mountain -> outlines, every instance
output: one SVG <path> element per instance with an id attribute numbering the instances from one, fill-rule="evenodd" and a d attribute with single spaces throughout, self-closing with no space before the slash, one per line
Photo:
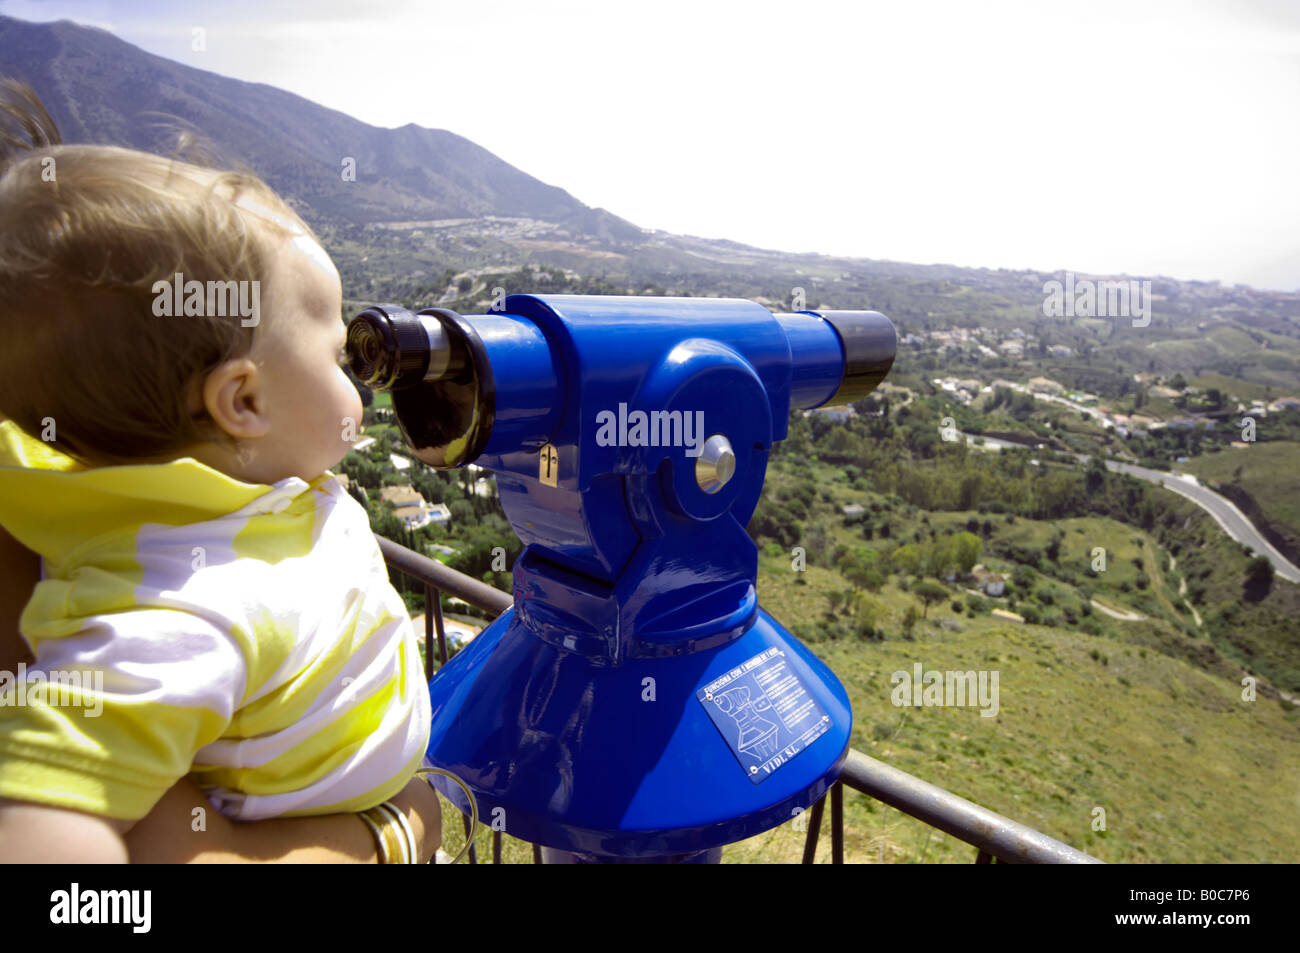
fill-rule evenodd
<path id="1" fill-rule="evenodd" d="M 640 238 L 643 230 L 603 210 L 588 207 L 562 189 L 540 182 L 455 133 L 408 124 L 398 129 L 381 129 L 271 86 L 235 80 L 154 56 L 104 31 L 63 21 L 40 25 L 0 15 L 0 74 L 27 81 L 39 94 L 67 142 L 110 144 L 170 155 L 180 125 L 191 126 L 231 164 L 247 164 L 278 191 L 296 201 L 308 220 L 355 224 L 497 216 L 535 219 L 559 225 L 576 235 L 614 241 Z M 356 159 L 356 182 L 342 180 L 344 157 Z"/>

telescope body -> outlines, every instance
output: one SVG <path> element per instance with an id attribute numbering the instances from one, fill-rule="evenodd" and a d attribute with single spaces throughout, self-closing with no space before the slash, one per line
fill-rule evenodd
<path id="1" fill-rule="evenodd" d="M 716 860 L 718 847 L 780 825 L 818 800 L 838 777 L 853 723 L 849 700 L 833 673 L 757 605 L 757 550 L 745 529 L 759 499 L 770 451 L 786 435 L 790 410 L 858 399 L 877 385 L 891 366 L 897 341 L 891 323 L 876 312 L 809 312 L 775 315 L 754 302 L 737 299 L 511 295 L 500 312 L 468 316 L 442 310 L 367 309 L 349 325 L 349 350 L 361 380 L 390 390 L 403 434 L 420 460 L 440 468 L 475 463 L 495 472 L 502 507 L 525 548 L 513 568 L 514 604 L 433 677 L 430 761 L 459 775 L 475 793 L 484 823 L 550 849 L 547 858 L 583 861 Z M 436 778 L 440 791 L 468 814 L 460 788 Z"/>

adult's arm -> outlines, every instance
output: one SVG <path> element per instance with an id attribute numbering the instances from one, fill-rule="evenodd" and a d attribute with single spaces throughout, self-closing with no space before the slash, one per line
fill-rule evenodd
<path id="1" fill-rule="evenodd" d="M 65 809 L 0 798 L 0 863 L 265 863 L 375 863 L 378 859 L 373 837 L 360 818 L 350 814 L 244 822 L 232 821 L 210 807 L 198 787 L 185 778 L 171 789 L 144 819 L 133 824 Z M 426 863 L 440 844 L 440 809 L 436 796 L 424 780 L 416 777 L 392 801 L 406 815 L 421 851 L 419 862 Z"/>
<path id="2" fill-rule="evenodd" d="M 185 778 L 170 790 L 148 816 L 134 826 L 124 838 L 132 863 L 376 863 L 378 858 L 373 836 L 360 818 L 351 814 L 244 822 L 232 821 L 212 808 L 194 783 Z M 406 815 L 421 851 L 420 862 L 426 863 L 441 843 L 441 813 L 437 796 L 422 777 L 415 778 L 391 801 Z"/>

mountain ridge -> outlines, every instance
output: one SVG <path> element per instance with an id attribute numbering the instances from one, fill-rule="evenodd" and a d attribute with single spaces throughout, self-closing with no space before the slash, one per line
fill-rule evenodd
<path id="1" fill-rule="evenodd" d="M 43 25 L 0 15 L 0 73 L 28 82 L 42 99 L 67 143 L 94 142 L 168 154 L 175 147 L 175 126 L 190 126 L 202 136 L 202 144 L 249 166 L 277 190 L 298 201 L 318 220 L 364 224 L 402 219 L 478 217 L 492 215 L 536 218 L 562 225 L 579 234 L 620 239 L 641 238 L 642 230 L 602 209 L 589 208 L 561 188 L 540 182 L 457 133 L 410 124 L 394 129 L 379 128 L 274 86 L 239 80 L 175 62 L 139 49 L 105 30 L 63 20 Z M 345 162 L 355 161 L 356 181 L 344 180 Z"/>

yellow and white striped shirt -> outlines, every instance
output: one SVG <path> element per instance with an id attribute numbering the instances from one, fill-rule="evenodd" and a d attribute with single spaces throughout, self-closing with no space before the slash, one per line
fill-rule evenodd
<path id="1" fill-rule="evenodd" d="M 190 773 L 220 811 L 239 820 L 363 810 L 397 794 L 419 766 L 429 739 L 430 707 L 411 620 L 387 573 L 364 510 L 327 471 L 309 483 L 293 476 L 271 486 L 242 483 L 194 460 L 87 469 L 6 421 L 0 424 L 0 526 L 42 558 L 43 575 L 22 615 L 19 626 L 37 659 L 21 685 L 13 673 L 0 673 L 0 796 L 125 819 L 141 819 L 177 780 Z"/>

